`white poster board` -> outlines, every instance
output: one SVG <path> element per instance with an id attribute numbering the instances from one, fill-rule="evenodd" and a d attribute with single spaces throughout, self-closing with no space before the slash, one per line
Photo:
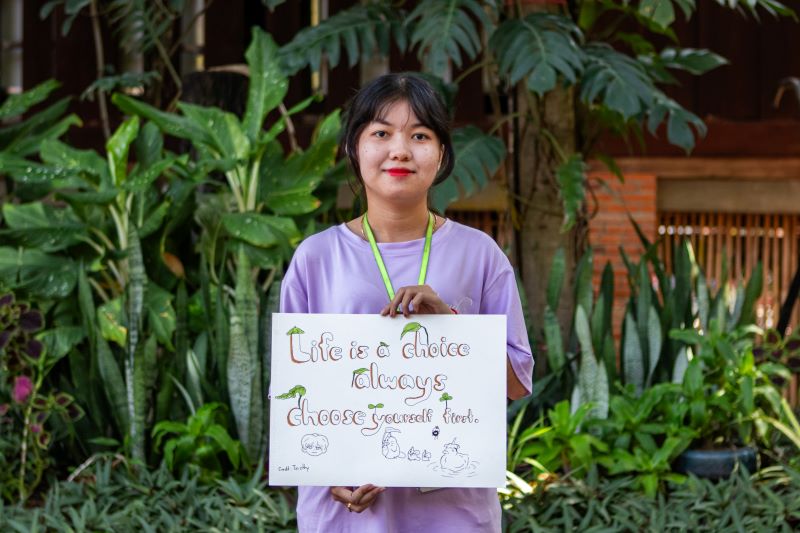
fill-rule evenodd
<path id="1" fill-rule="evenodd" d="M 377 315 L 281 314 L 273 314 L 270 418 L 269 483 L 275 485 L 354 486 L 370 483 L 380 486 L 423 487 L 503 487 L 505 479 L 506 407 L 506 317 L 502 315 L 424 315 L 390 318 Z"/>

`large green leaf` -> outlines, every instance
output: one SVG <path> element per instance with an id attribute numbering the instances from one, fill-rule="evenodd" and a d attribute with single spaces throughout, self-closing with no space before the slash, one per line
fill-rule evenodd
<path id="1" fill-rule="evenodd" d="M 550 372 L 556 372 L 562 369 L 566 363 L 560 326 L 557 318 L 555 314 L 549 306 L 545 306 L 544 317 L 544 331 L 545 341 L 547 349 L 548 364 Z"/>
<path id="2" fill-rule="evenodd" d="M 40 156 L 43 161 L 48 164 L 66 169 L 78 171 L 94 178 L 93 183 L 98 184 L 106 179 L 104 177 L 108 176 L 108 167 L 106 161 L 98 154 L 93 150 L 80 150 L 54 139 L 43 141 L 41 145 Z"/>
<path id="3" fill-rule="evenodd" d="M 4 153 L 0 152 L 0 174 L 11 176 L 16 182 L 24 184 L 46 184 L 54 187 L 65 186 L 82 187 L 85 183 L 78 172 L 62 167 L 29 161 L 13 154 Z"/>
<path id="4" fill-rule="evenodd" d="M 582 207 L 585 195 L 585 178 L 587 166 L 580 154 L 572 154 L 564 163 L 560 165 L 556 171 L 556 175 L 559 186 L 564 208 L 564 221 L 562 229 L 566 230 L 573 227 L 578 217 L 578 212 Z"/>
<path id="5" fill-rule="evenodd" d="M 638 56 L 638 61 L 647 66 L 654 77 L 659 83 L 677 83 L 676 79 L 669 73 L 667 69 L 686 71 L 694 75 L 701 75 L 720 66 L 729 64 L 725 58 L 709 50 L 701 49 L 667 47 L 657 54 L 643 54 Z"/>
<path id="6" fill-rule="evenodd" d="M 130 146 L 138 134 L 139 128 L 139 119 L 137 115 L 124 121 L 109 139 L 106 144 L 106 148 L 112 182 L 116 187 L 124 182 L 127 175 L 128 155 Z"/>
<path id="7" fill-rule="evenodd" d="M 547 298 L 546 302 L 550 309 L 554 310 L 558 309 L 560 297 L 566 272 L 565 251 L 563 246 L 557 249 L 553 256 L 547 284 Z"/>
<path id="8" fill-rule="evenodd" d="M 463 66 L 462 53 L 472 61 L 481 50 L 481 41 L 479 30 L 474 21 L 478 21 L 488 34 L 493 30 L 491 22 L 482 5 L 477 0 L 430 0 L 419 3 L 406 19 L 406 24 L 412 25 L 411 46 L 418 46 L 418 56 L 425 70 L 442 77 L 447 70 L 450 60 L 457 68 Z"/>
<path id="9" fill-rule="evenodd" d="M 257 26 L 253 26 L 251 43 L 247 50 L 245 55 L 249 69 L 249 83 L 247 104 L 243 120 L 243 128 L 250 140 L 251 144 L 255 144 L 266 114 L 276 107 L 282 102 L 288 89 L 288 80 L 280 68 L 278 57 L 278 48 L 272 38 Z"/>
<path id="10" fill-rule="evenodd" d="M 144 298 L 144 309 L 146 313 L 149 330 L 153 332 L 159 342 L 171 350 L 173 350 L 172 343 L 172 336 L 176 328 L 176 313 L 172 303 L 173 297 L 172 293 L 160 287 L 152 282 L 148 282 L 146 286 Z"/>
<path id="11" fill-rule="evenodd" d="M 292 154 L 286 161 L 282 161 L 282 154 L 276 144 L 271 144 L 270 148 L 261 163 L 261 172 L 259 190 L 267 206 L 277 215 L 296 215 L 308 213 L 319 207 L 320 201 L 312 194 L 322 181 L 326 173 L 334 164 L 337 149 L 340 126 L 340 119 L 338 110 L 329 115 L 320 123 L 310 146 L 306 151 Z"/>
<path id="12" fill-rule="evenodd" d="M 580 29 L 569 19 L 561 15 L 534 13 L 522 19 L 513 18 L 503 23 L 491 36 L 489 44 L 497 59 L 500 74 L 508 77 L 512 85 L 525 78 L 528 89 L 541 95 L 555 87 L 559 74 L 569 83 L 575 83 L 583 68 L 583 54 L 579 46 L 583 39 Z"/>
<path id="13" fill-rule="evenodd" d="M 644 66 L 634 59 L 614 49 L 606 43 L 591 42 L 585 47 L 586 69 L 581 80 L 580 98 L 589 105 L 597 101 L 626 118 L 641 115 L 653 105 L 654 95 L 657 91 Z"/>
<path id="14" fill-rule="evenodd" d="M 254 213 L 225 213 L 222 218 L 222 223 L 226 231 L 233 237 L 258 247 L 267 248 L 278 245 L 282 243 L 296 241 L 301 237 L 293 219 Z"/>
<path id="15" fill-rule="evenodd" d="M 483 189 L 500 166 L 505 156 L 505 146 L 502 140 L 498 137 L 486 134 L 476 127 L 469 126 L 454 130 L 452 138 L 456 159 L 452 174 L 448 179 L 432 189 L 431 200 L 434 207 L 442 213 L 449 204 L 461 197 L 467 197 Z"/>
<path id="16" fill-rule="evenodd" d="M 80 241 L 86 235 L 86 227 L 74 214 L 70 208 L 57 208 L 38 202 L 34 202 L 27 204 L 15 204 L 7 203 L 3 205 L 2 212 L 5 222 L 9 229 L 0 230 L 0 235 L 14 242 L 27 248 L 37 248 L 46 252 L 58 251 L 73 245 Z"/>
<path id="17" fill-rule="evenodd" d="M 61 85 L 58 81 L 50 79 L 20 94 L 10 95 L 3 103 L 0 107 L 0 120 L 20 115 L 35 105 L 43 101 L 56 89 Z"/>
<path id="18" fill-rule="evenodd" d="M 173 113 L 164 112 L 148 104 L 122 94 L 117 93 L 112 96 L 112 102 L 122 111 L 129 114 L 136 115 L 151 121 L 167 134 L 189 140 L 196 144 L 210 144 L 211 140 L 205 130 L 198 124 L 186 117 Z"/>
<path id="19" fill-rule="evenodd" d="M 291 42 L 281 48 L 280 57 L 285 73 L 292 75 L 309 65 L 312 71 L 319 71 L 323 55 L 330 67 L 335 67 L 339 64 L 342 45 L 347 53 L 349 66 L 354 66 L 360 59 L 367 60 L 377 53 L 385 56 L 389 55 L 392 35 L 397 46 L 403 52 L 406 47 L 406 35 L 400 19 L 402 12 L 391 5 L 381 2 L 358 3 L 347 9 L 340 11 L 316 25 L 307 27 L 297 33 Z"/>
<path id="20" fill-rule="evenodd" d="M 45 299 L 55 299 L 67 297 L 74 289 L 77 279 L 77 271 L 75 262 L 67 257 L 51 255 L 35 249 L 27 249 L 2 246 L 0 250 L 0 277 L 4 286 L 10 289 L 18 289 L 28 291 L 35 296 Z"/>
<path id="21" fill-rule="evenodd" d="M 625 316 L 624 337 L 622 351 L 624 384 L 633 384 L 637 395 L 641 394 L 644 387 L 645 375 L 645 370 L 642 350 L 636 322 L 629 311 Z"/>
<path id="22" fill-rule="evenodd" d="M 79 326 L 60 326 L 44 331 L 37 335 L 37 339 L 43 343 L 46 348 L 48 361 L 52 362 L 64 356 L 76 345 L 86 337 L 86 333 L 83 327 Z"/>
<path id="23" fill-rule="evenodd" d="M 58 138 L 68 131 L 72 125 L 81 126 L 82 122 L 77 115 L 71 114 L 50 123 L 44 121 L 44 115 L 49 112 L 46 110 L 40 114 L 35 115 L 25 122 L 25 127 L 17 138 L 13 140 L 6 148 L 7 151 L 22 156 L 27 156 L 36 153 L 44 140 Z M 37 128 L 36 123 L 41 123 Z M 59 106 L 56 103 L 54 107 Z"/>
<path id="24" fill-rule="evenodd" d="M 687 110 L 675 101 L 669 98 L 660 91 L 653 91 L 654 100 L 652 106 L 648 113 L 647 126 L 651 134 L 655 135 L 658 128 L 666 117 L 667 129 L 667 136 L 669 143 L 682 148 L 688 153 L 695 146 L 695 136 L 704 137 L 707 131 L 705 124 L 699 117 Z"/>
<path id="25" fill-rule="evenodd" d="M 248 157 L 251 146 L 250 140 L 245 133 L 238 118 L 233 114 L 214 107 L 207 107 L 181 102 L 177 106 L 195 127 L 204 131 L 207 142 L 202 143 L 210 150 L 215 158 L 242 160 Z"/>
<path id="26" fill-rule="evenodd" d="M 609 399 L 608 378 L 604 364 L 599 364 L 593 350 L 589 322 L 586 312 L 582 306 L 578 305 L 575 314 L 575 329 L 581 349 L 581 356 L 578 380 L 582 404 L 592 402 L 591 418 L 604 419 L 608 416 Z"/>
<path id="27" fill-rule="evenodd" d="M 157 179 L 177 162 L 185 163 L 187 160 L 186 155 L 181 158 L 169 157 L 160 160 L 147 167 L 138 166 L 122 184 L 122 187 L 129 192 L 138 193 L 146 191 L 152 184 Z"/>

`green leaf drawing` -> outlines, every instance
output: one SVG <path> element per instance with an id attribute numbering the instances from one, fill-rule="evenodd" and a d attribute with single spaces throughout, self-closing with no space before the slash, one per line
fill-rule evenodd
<path id="1" fill-rule="evenodd" d="M 416 332 L 423 327 L 417 322 L 411 322 L 406 325 L 403 330 L 401 334 L 401 339 L 406 333 L 411 332 Z"/>
<path id="2" fill-rule="evenodd" d="M 371 404 L 372 403 L 368 404 L 368 406 L 369 409 L 374 409 L 383 408 L 384 406 L 384 404 L 383 403 Z"/>
<path id="3" fill-rule="evenodd" d="M 383 403 L 379 403 L 375 405 L 375 408 L 383 408 L 384 406 L 384 404 Z"/>
<path id="4" fill-rule="evenodd" d="M 440 398 L 439 402 L 444 401 L 448 401 L 453 399 L 454 398 L 447 393 L 445 391 Z"/>
<path id="5" fill-rule="evenodd" d="M 292 327 L 287 333 L 287 335 L 292 336 L 290 335 L 297 334 L 301 334 L 305 333 L 303 330 L 297 327 Z"/>
<path id="6" fill-rule="evenodd" d="M 296 385 L 287 392 L 283 394 L 276 396 L 277 399 L 286 399 L 293 398 L 296 396 L 302 396 L 306 395 L 306 388 L 301 385 Z"/>
<path id="7" fill-rule="evenodd" d="M 353 374 L 359 375 L 364 373 L 369 369 L 363 367 L 353 371 Z"/>
<path id="8" fill-rule="evenodd" d="M 390 346 L 386 343 L 382 341 L 381 341 L 379 345 L 379 347 L 387 347 Z"/>
<path id="9" fill-rule="evenodd" d="M 369 405 L 368 403 L 368 408 L 371 409 L 375 409 L 376 406 L 375 405 L 370 403 Z"/>

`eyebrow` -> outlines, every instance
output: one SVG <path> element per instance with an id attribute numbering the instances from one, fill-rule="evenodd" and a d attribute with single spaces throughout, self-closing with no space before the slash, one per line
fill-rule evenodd
<path id="1" fill-rule="evenodd" d="M 394 125 L 384 119 L 383 119 L 379 117 L 375 119 L 371 122 L 376 123 L 377 123 L 388 126 L 394 126 Z M 418 122 L 411 125 L 411 129 L 422 128 L 431 129 L 433 129 L 428 126 L 419 122 Z"/>

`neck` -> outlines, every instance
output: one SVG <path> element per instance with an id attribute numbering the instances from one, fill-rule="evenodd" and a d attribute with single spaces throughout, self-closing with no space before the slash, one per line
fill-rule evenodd
<path id="1" fill-rule="evenodd" d="M 370 226 L 377 242 L 403 242 L 425 237 L 429 216 L 429 211 L 426 204 L 421 204 L 411 209 L 392 209 L 381 205 L 374 206 L 370 204 L 366 215 Z"/>

